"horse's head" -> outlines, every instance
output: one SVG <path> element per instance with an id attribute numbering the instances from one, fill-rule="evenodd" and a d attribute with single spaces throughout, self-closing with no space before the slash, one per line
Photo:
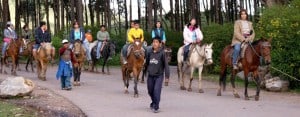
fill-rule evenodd
<path id="1" fill-rule="evenodd" d="M 205 59 L 206 59 L 208 64 L 212 64 L 213 62 L 212 56 L 213 52 L 212 45 L 213 47 L 213 43 L 209 44 L 202 45 L 204 46 L 204 53 Z"/>
<path id="2" fill-rule="evenodd" d="M 111 42 L 107 43 L 109 44 L 110 56 L 114 56 L 115 54 L 116 45 L 115 44 L 112 40 Z"/>
<path id="3" fill-rule="evenodd" d="M 256 51 L 263 57 L 264 61 L 266 64 L 270 64 L 271 62 L 271 39 L 267 39 L 261 38 L 263 39 L 258 40 L 258 45 L 259 45 Z"/>
<path id="4" fill-rule="evenodd" d="M 50 43 L 45 43 L 41 45 L 41 49 L 42 51 L 40 52 L 44 52 L 43 53 L 48 60 L 51 60 L 52 58 L 52 44 Z"/>
<path id="5" fill-rule="evenodd" d="M 144 50 L 142 49 L 143 45 L 143 44 L 140 39 L 135 39 L 137 40 L 134 40 L 132 51 L 133 51 L 136 58 L 144 57 Z"/>
<path id="6" fill-rule="evenodd" d="M 20 44 L 21 42 L 20 46 L 21 45 L 20 47 L 23 47 L 24 50 L 28 49 L 27 48 L 27 43 L 26 39 L 22 38 Z"/>
<path id="7" fill-rule="evenodd" d="M 167 58 L 167 61 L 170 62 L 172 57 L 172 49 L 170 47 L 166 47 L 164 50 L 165 53 Z"/>
<path id="8" fill-rule="evenodd" d="M 76 56 L 80 55 L 83 51 L 84 52 L 81 42 L 77 41 L 75 41 L 73 49 L 73 51 L 75 55 Z"/>

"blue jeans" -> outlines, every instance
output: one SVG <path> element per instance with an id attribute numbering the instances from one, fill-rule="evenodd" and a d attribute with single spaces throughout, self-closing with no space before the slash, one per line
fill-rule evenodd
<path id="1" fill-rule="evenodd" d="M 40 44 L 35 44 L 33 48 L 36 50 L 40 47 Z"/>
<path id="2" fill-rule="evenodd" d="M 237 60 L 240 53 L 241 48 L 241 44 L 236 44 L 232 47 L 234 48 L 232 57 L 233 57 L 232 61 L 233 65 L 237 65 L 238 60 L 237 62 Z"/>
<path id="3" fill-rule="evenodd" d="M 83 40 L 83 45 L 86 50 L 87 59 L 88 61 L 91 60 L 91 53 L 89 47 L 89 43 L 86 39 L 84 42 Z"/>
<path id="4" fill-rule="evenodd" d="M 70 81 L 71 77 L 63 76 L 61 76 L 60 80 L 61 78 L 61 88 L 66 88 L 71 87 L 71 79 Z"/>
<path id="5" fill-rule="evenodd" d="M 101 54 L 100 50 L 102 45 L 102 41 L 98 41 L 96 53 L 96 57 L 98 60 L 101 56 Z"/>
<path id="6" fill-rule="evenodd" d="M 159 105 L 161 96 L 161 92 L 162 88 L 163 80 L 164 75 L 162 74 L 163 75 L 155 76 L 148 75 L 147 83 L 148 93 L 152 101 L 151 106 L 155 109 L 157 109 L 155 110 L 159 109 Z"/>
<path id="7" fill-rule="evenodd" d="M 127 56 L 127 50 L 130 44 L 125 44 L 122 49 L 122 56 L 125 57 Z"/>
<path id="8" fill-rule="evenodd" d="M 2 52 L 2 56 L 4 56 L 6 51 L 6 49 L 8 45 L 8 43 L 7 42 L 3 42 Z"/>

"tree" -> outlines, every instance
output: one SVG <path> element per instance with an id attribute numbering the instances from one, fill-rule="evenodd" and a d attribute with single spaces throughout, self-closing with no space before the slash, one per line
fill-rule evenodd
<path id="1" fill-rule="evenodd" d="M 148 29 L 146 30 L 150 31 L 151 29 L 152 24 L 153 26 L 153 20 L 152 22 L 153 17 L 152 12 L 153 6 L 152 2 L 153 3 L 152 1 L 154 0 L 148 0 L 148 4 L 147 2 L 148 8 L 147 7 L 148 12 L 147 10 L 148 14 Z"/>
<path id="2" fill-rule="evenodd" d="M 4 24 L 6 24 L 6 22 L 10 21 L 10 17 L 9 12 L 10 14 L 9 9 L 9 7 L 8 0 L 2 0 L 3 7 L 2 14 L 3 20 L 2 20 Z M 3 29 L 7 26 L 5 25 L 3 25 Z"/>
<path id="3" fill-rule="evenodd" d="M 20 13 L 21 15 L 19 8 L 20 10 L 20 2 L 21 1 L 17 0 L 15 2 L 15 29 L 17 34 L 20 34 L 20 30 L 21 26 L 20 21 Z"/>
<path id="4" fill-rule="evenodd" d="M 80 26 L 83 26 L 83 9 L 82 0 L 76 0 L 76 17 L 77 15 L 76 19 Z"/>

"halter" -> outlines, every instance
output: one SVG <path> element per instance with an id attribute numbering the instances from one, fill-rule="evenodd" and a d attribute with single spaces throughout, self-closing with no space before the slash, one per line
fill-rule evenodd
<path id="1" fill-rule="evenodd" d="M 258 54 L 256 50 L 255 50 L 253 46 L 249 41 L 248 43 L 255 54 L 257 56 L 260 58 L 260 64 L 261 64 L 264 62 L 261 60 L 266 59 L 264 58 L 270 54 L 267 55 L 265 55 L 263 56 Z M 262 43 L 261 47 L 267 47 L 271 47 L 271 45 L 266 42 L 262 42 Z M 261 48 L 260 47 L 260 52 L 262 55 L 262 48 Z"/>
<path id="2" fill-rule="evenodd" d="M 199 48 L 195 47 L 196 51 L 199 56 L 203 57 L 207 60 L 212 60 L 212 58 L 207 58 L 205 55 L 205 50 L 208 49 L 212 49 L 210 48 L 205 47 L 204 50 L 204 55 L 201 55 L 201 54 L 198 49 Z M 196 46 L 197 46 L 197 45 L 196 44 Z"/>

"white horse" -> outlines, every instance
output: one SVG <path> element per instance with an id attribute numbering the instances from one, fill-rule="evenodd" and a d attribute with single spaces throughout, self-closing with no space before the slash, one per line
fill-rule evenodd
<path id="1" fill-rule="evenodd" d="M 207 64 L 211 64 L 213 63 L 212 56 L 213 51 L 212 48 L 213 43 L 209 44 L 205 44 L 201 46 L 195 44 L 190 46 L 195 46 L 194 49 L 190 50 L 191 54 L 190 55 L 189 61 L 190 65 L 185 68 L 190 67 L 191 72 L 190 73 L 190 82 L 189 86 L 188 91 L 192 91 L 191 84 L 192 86 L 193 75 L 195 68 L 198 68 L 199 78 L 199 93 L 204 93 L 201 82 L 202 80 L 201 74 L 203 69 L 203 66 L 206 60 L 207 60 Z M 183 70 L 183 65 L 184 59 L 183 54 L 184 46 L 183 46 L 179 48 L 177 55 L 178 66 L 177 67 L 178 73 L 178 77 L 180 81 L 180 89 L 182 90 L 186 90 L 186 88 L 184 84 L 184 76 L 185 70 Z"/>

